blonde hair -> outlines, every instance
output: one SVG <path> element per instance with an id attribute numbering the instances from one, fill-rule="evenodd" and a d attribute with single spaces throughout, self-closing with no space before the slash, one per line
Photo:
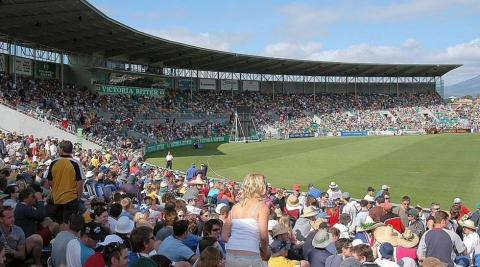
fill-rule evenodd
<path id="1" fill-rule="evenodd" d="M 212 267 L 219 266 L 220 262 L 222 259 L 222 255 L 220 251 L 216 248 L 212 246 L 209 246 L 202 252 L 198 261 L 196 265 L 198 267 Z"/>
<path id="2" fill-rule="evenodd" d="M 242 193 L 244 200 L 249 199 L 256 199 L 261 200 L 263 197 L 266 191 L 266 178 L 264 175 L 256 173 L 250 173 L 244 177 L 244 180 L 242 184 Z"/>

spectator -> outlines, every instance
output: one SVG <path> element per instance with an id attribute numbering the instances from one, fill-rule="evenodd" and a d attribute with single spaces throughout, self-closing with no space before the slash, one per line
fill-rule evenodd
<path id="1" fill-rule="evenodd" d="M 373 257 L 373 252 L 370 246 L 363 244 L 356 246 L 354 248 L 353 254 L 356 260 L 361 263 L 361 266 L 376 267 L 381 267 L 373 261 L 375 261 L 374 255 Z"/>
<path id="2" fill-rule="evenodd" d="M 269 213 L 267 205 L 262 201 L 266 193 L 266 179 L 264 175 L 252 173 L 247 175 L 244 179 L 242 186 L 243 198 L 241 202 L 234 205 L 224 226 L 222 236 L 227 243 L 226 247 L 227 251 L 226 260 L 226 265 L 234 267 L 249 266 L 261 266 L 263 260 L 268 260 L 268 217 Z"/>
<path id="3" fill-rule="evenodd" d="M 410 201 L 411 203 L 410 197 L 406 196 L 403 196 L 401 200 L 401 205 L 396 207 L 393 209 L 393 213 L 398 215 L 400 218 L 404 226 L 406 226 L 409 224 L 408 213 L 410 209 Z"/>
<path id="4" fill-rule="evenodd" d="M 173 261 L 187 261 L 193 264 L 198 258 L 189 247 L 186 246 L 182 241 L 187 237 L 188 233 L 188 222 L 184 220 L 178 220 L 173 226 L 173 235 L 168 236 L 160 245 L 158 253 L 167 257 Z"/>
<path id="5" fill-rule="evenodd" d="M 66 252 L 67 244 L 72 240 L 79 237 L 81 229 L 83 228 L 84 222 L 83 217 L 79 215 L 73 214 L 69 217 L 68 221 L 68 228 L 65 230 L 60 232 L 56 237 L 53 242 L 52 247 L 52 261 L 54 267 L 60 267 L 61 265 L 66 266 Z"/>
<path id="6" fill-rule="evenodd" d="M 419 215 L 417 210 L 412 208 L 408 212 L 408 224 L 407 229 L 410 229 L 412 232 L 420 237 L 422 236 L 425 231 L 425 227 L 421 221 L 419 219 Z"/>
<path id="7" fill-rule="evenodd" d="M 350 239 L 345 238 L 341 238 L 336 241 L 335 240 L 335 245 L 337 252 L 337 254 L 333 255 L 331 255 L 327 258 L 325 263 L 325 267 L 339 267 L 343 261 L 347 258 L 353 257 L 353 251 L 352 240 Z"/>
<path id="8" fill-rule="evenodd" d="M 1 234 L 0 239 L 0 243 L 5 244 L 5 250 L 7 266 L 12 266 L 23 263 L 28 257 L 33 257 L 35 266 L 41 266 L 41 258 L 42 240 L 39 235 L 35 234 L 25 239 L 25 234 L 22 229 L 14 224 L 15 222 L 14 213 L 10 206 L 5 206 L 0 208 L 0 230 Z"/>
<path id="9" fill-rule="evenodd" d="M 149 254 L 154 251 L 155 241 L 154 243 L 155 238 L 153 235 L 153 230 L 147 227 L 143 226 L 141 227 L 135 228 L 132 232 L 130 240 L 132 250 L 129 254 L 128 259 L 128 266 L 130 267 L 151 266 L 155 266 L 153 260 L 149 259 Z"/>
<path id="10" fill-rule="evenodd" d="M 63 141 L 59 144 L 60 152 L 60 157 L 52 161 L 49 167 L 47 178 L 52 183 L 52 190 L 53 202 L 55 206 L 55 212 L 50 217 L 56 222 L 65 225 L 71 214 L 79 213 L 80 205 L 79 200 L 83 191 L 83 184 L 85 177 L 80 163 L 72 159 L 73 145 L 70 141 Z"/>
<path id="11" fill-rule="evenodd" d="M 399 265 L 393 260 L 394 254 L 394 248 L 391 243 L 385 242 L 380 245 L 379 253 L 381 256 L 375 260 L 375 262 L 378 266 L 383 267 L 399 267 Z"/>
<path id="12" fill-rule="evenodd" d="M 328 232 L 328 231 L 324 229 L 320 229 L 315 235 L 314 239 L 312 240 L 312 244 L 313 248 L 308 254 L 308 262 L 313 266 L 317 266 L 324 267 L 326 262 L 327 258 L 332 255 L 331 253 L 326 250 L 326 248 L 332 241 L 332 236 Z"/>
<path id="13" fill-rule="evenodd" d="M 222 254 L 217 248 L 210 246 L 205 249 L 201 254 L 199 259 L 198 260 L 195 264 L 196 267 L 225 267 L 225 262 L 224 262 Z"/>
<path id="14" fill-rule="evenodd" d="M 26 238 L 30 237 L 37 232 L 39 222 L 43 221 L 45 217 L 45 206 L 41 192 L 35 192 L 32 188 L 28 188 L 21 191 L 19 195 L 19 200 L 20 202 L 17 206 L 14 211 L 15 219 L 15 224 L 23 229 Z"/>
<path id="15" fill-rule="evenodd" d="M 427 231 L 422 237 L 418 246 L 417 253 L 419 260 L 422 260 L 428 257 L 434 257 L 443 262 L 447 263 L 449 267 L 454 267 L 454 260 L 456 256 L 455 250 L 460 255 L 468 255 L 465 247 L 459 236 L 454 232 L 444 228 L 447 226 L 448 218 L 448 214 L 443 211 L 437 211 L 434 216 L 434 222 L 433 229 Z"/>
<path id="16" fill-rule="evenodd" d="M 126 246 L 120 243 L 115 243 L 115 242 L 109 244 L 105 246 L 103 250 L 103 254 L 105 265 L 105 266 L 110 267 L 127 267 L 128 265 L 128 250 Z"/>
<path id="17" fill-rule="evenodd" d="M 91 222 L 84 225 L 80 233 L 79 239 L 75 238 L 69 241 L 66 247 L 66 258 L 67 266 L 72 267 L 80 267 L 85 266 L 87 259 L 95 253 L 94 248 L 96 247 L 97 243 L 102 241 L 105 237 L 100 224 L 93 222 Z"/>
<path id="18" fill-rule="evenodd" d="M 268 262 L 268 266 L 273 267 L 293 267 L 297 266 L 306 267 L 310 266 L 308 262 L 309 261 L 303 261 L 291 260 L 287 259 L 288 251 L 290 248 L 290 244 L 287 242 L 276 238 L 270 246 L 271 253 L 272 253 L 270 258 Z"/>

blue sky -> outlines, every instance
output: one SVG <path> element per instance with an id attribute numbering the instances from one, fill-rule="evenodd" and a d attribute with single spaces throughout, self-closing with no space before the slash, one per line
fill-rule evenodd
<path id="1" fill-rule="evenodd" d="M 294 1 L 274 0 L 254 1 L 250 0 L 236 1 L 231 0 L 215 1 L 185 0 L 181 1 L 149 0 L 125 1 L 100 0 L 89 0 L 92 4 L 109 16 L 133 28 L 164 38 L 208 48 L 258 55 L 315 60 L 357 62 L 400 63 L 457 63 L 465 65 L 444 77 L 447 85 L 480 75 L 480 4 L 480 0 L 350 0 Z"/>

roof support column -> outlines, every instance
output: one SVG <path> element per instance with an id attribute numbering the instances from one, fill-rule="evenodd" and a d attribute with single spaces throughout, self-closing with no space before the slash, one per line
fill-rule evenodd
<path id="1" fill-rule="evenodd" d="M 273 78 L 272 81 L 272 99 L 275 100 L 275 82 Z"/>
<path id="2" fill-rule="evenodd" d="M 60 64 L 61 70 L 60 69 L 61 80 L 61 88 L 63 92 L 64 88 L 64 56 L 63 51 L 60 55 L 61 59 L 60 60 L 61 66 Z"/>
<path id="3" fill-rule="evenodd" d="M 324 76 L 324 85 L 325 93 L 327 93 L 327 76 Z"/>
<path id="4" fill-rule="evenodd" d="M 36 48 L 32 48 L 33 54 L 33 62 L 32 67 L 33 65 L 33 71 L 32 76 L 34 80 L 36 77 L 36 70 L 35 72 L 36 68 Z M 63 90 L 63 87 L 62 88 Z"/>
<path id="5" fill-rule="evenodd" d="M 10 45 L 10 54 L 12 57 L 13 58 L 12 63 L 12 69 L 14 78 L 14 82 L 16 85 L 16 49 L 16 42 L 14 39 L 13 44 Z"/>
<path id="6" fill-rule="evenodd" d="M 348 92 L 348 76 L 346 76 L 345 79 L 345 93 L 347 96 Z"/>
<path id="7" fill-rule="evenodd" d="M 313 100 L 315 104 L 316 102 L 316 77 L 314 77 L 313 88 Z"/>
<path id="8" fill-rule="evenodd" d="M 399 96 L 399 78 L 397 75 L 396 80 L 396 86 L 397 96 Z"/>
<path id="9" fill-rule="evenodd" d="M 305 76 L 303 76 L 303 89 L 302 90 L 304 95 L 305 93 Z"/>
<path id="10" fill-rule="evenodd" d="M 356 98 L 357 95 L 357 77 L 354 77 L 354 92 Z"/>
<path id="11" fill-rule="evenodd" d="M 285 88 L 284 90 L 285 86 L 284 81 L 285 81 L 284 79 L 284 75 L 282 73 L 282 94 L 285 95 Z"/>

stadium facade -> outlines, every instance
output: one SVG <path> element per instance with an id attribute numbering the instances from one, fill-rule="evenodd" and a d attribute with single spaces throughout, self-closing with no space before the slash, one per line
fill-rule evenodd
<path id="1" fill-rule="evenodd" d="M 0 72 L 42 78 L 57 78 L 63 83 L 75 84 L 105 93 L 125 92 L 150 94 L 151 92 L 125 88 L 106 88 L 102 86 L 125 80 L 129 77 L 141 77 L 155 81 L 154 86 L 162 90 L 175 89 L 195 91 L 200 90 L 227 90 L 232 92 L 249 91 L 259 91 L 266 94 L 286 94 L 348 93 L 365 94 L 375 93 L 390 94 L 399 94 L 413 92 L 437 91 L 443 97 L 443 75 L 462 65 L 410 64 L 371 64 L 311 61 L 264 57 L 225 52 L 202 48 L 166 40 L 135 30 L 108 17 L 85 0 L 48 0 L 44 1 L 28 0 L 2 0 L 0 4 Z"/>

